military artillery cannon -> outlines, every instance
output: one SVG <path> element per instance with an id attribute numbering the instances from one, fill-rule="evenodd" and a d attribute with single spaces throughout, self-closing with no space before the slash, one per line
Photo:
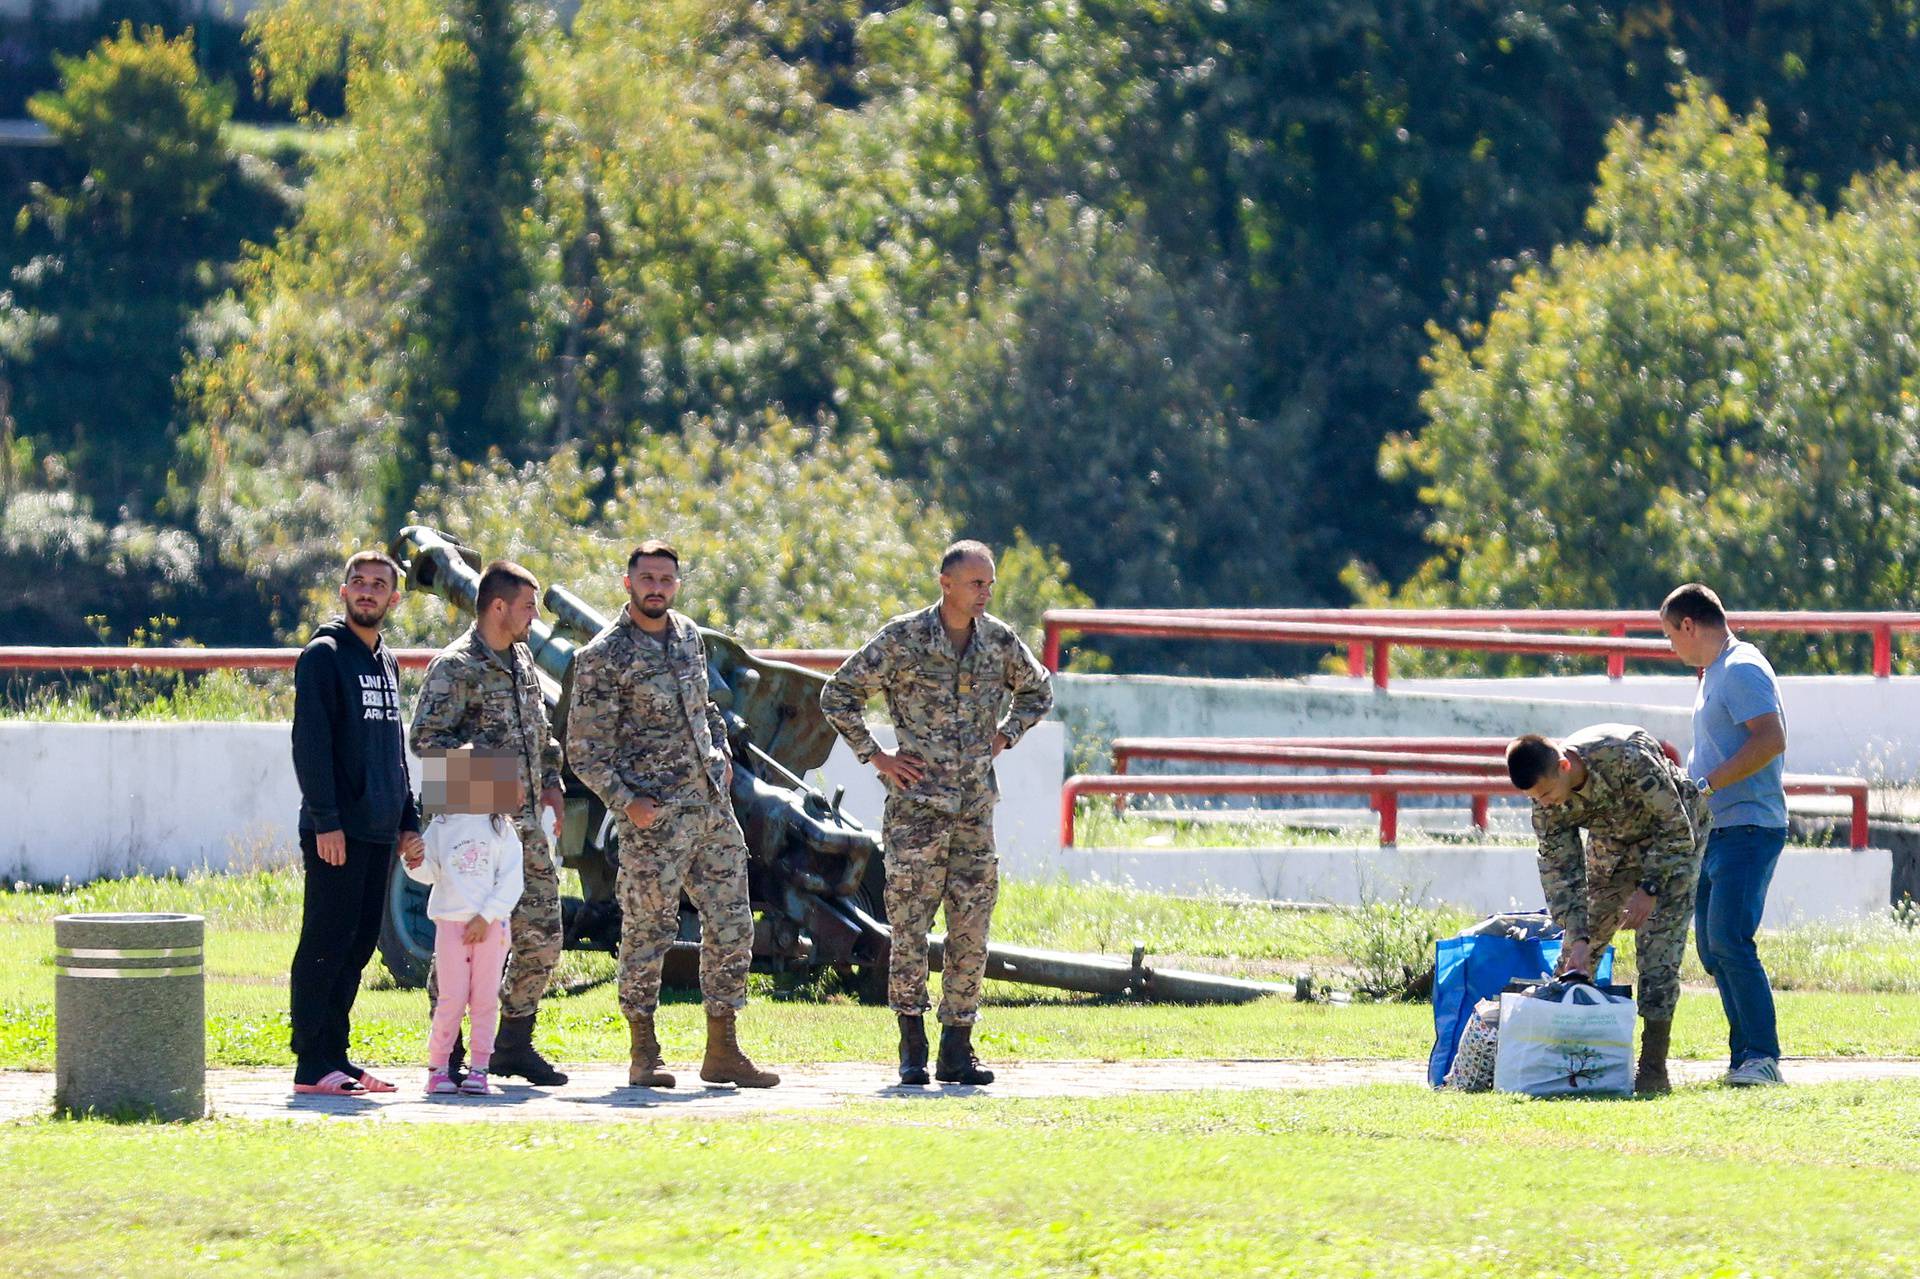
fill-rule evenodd
<path id="1" fill-rule="evenodd" d="M 749 899 L 755 915 L 754 970 L 802 975 L 836 970 L 871 1002 L 883 999 L 890 936 L 885 924 L 880 836 L 842 812 L 839 793 L 829 797 L 803 779 L 830 754 L 836 735 L 817 705 L 826 677 L 798 666 L 758 658 L 729 636 L 702 627 L 707 652 L 709 693 L 725 718 L 734 765 L 731 796 L 749 852 Z M 1190 1002 L 1238 1002 L 1291 990 L 1277 985 L 1148 968 L 1138 947 L 1128 961 L 992 945 L 986 974 L 991 978 L 1083 991 Z M 615 951 L 621 931 L 615 884 L 617 826 L 603 804 L 568 768 L 563 770 L 567 817 L 557 851 L 564 866 L 579 872 L 584 897 L 563 899 L 564 946 Z M 579 646 L 605 628 L 610 620 L 565 587 L 550 584 L 543 598 L 555 621 L 534 620 L 528 638 L 556 735 L 564 742 L 573 655 Z M 436 530 L 413 525 L 400 531 L 390 549 L 406 570 L 409 588 L 441 596 L 467 615 L 474 612 L 483 557 Z M 426 890 L 403 874 L 393 874 L 381 938 L 382 957 L 401 984 L 423 984 L 434 931 L 425 914 Z M 662 979 L 675 986 L 697 985 L 698 920 L 683 901 L 680 934 L 666 960 Z M 937 968 L 941 949 L 936 938 L 931 957 Z"/>

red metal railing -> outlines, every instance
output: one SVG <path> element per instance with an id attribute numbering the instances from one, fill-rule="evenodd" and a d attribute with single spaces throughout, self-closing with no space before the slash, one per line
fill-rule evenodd
<path id="1" fill-rule="evenodd" d="M 1351 775 L 1138 775 L 1074 775 L 1063 783 L 1060 804 L 1061 846 L 1073 847 L 1077 801 L 1083 795 L 1159 794 L 1164 795 L 1362 795 L 1376 801 L 1378 808 L 1381 846 L 1396 845 L 1400 795 L 1407 794 L 1462 795 L 1483 798 L 1499 795 L 1514 797 L 1518 794 L 1506 778 L 1432 774 Z M 1855 851 L 1868 847 L 1868 785 L 1863 779 L 1809 775 L 1787 775 L 1783 783 L 1788 794 L 1846 796 L 1852 800 L 1850 843 Z"/>
<path id="2" fill-rule="evenodd" d="M 1345 643 L 1349 675 L 1365 676 L 1369 649 L 1374 657 L 1374 683 L 1386 688 L 1382 667 L 1387 650 L 1395 643 L 1411 647 L 1483 648 L 1477 644 L 1438 644 L 1411 638 L 1394 638 L 1384 645 L 1378 641 L 1389 631 L 1454 630 L 1499 634 L 1498 628 L 1513 631 L 1606 631 L 1609 638 L 1626 639 L 1630 632 L 1656 633 L 1661 629 L 1657 612 L 1646 610 L 1554 609 L 1527 610 L 1282 608 L 1278 609 L 1107 609 L 1051 610 L 1045 615 L 1044 661 L 1050 670 L 1058 670 L 1062 637 L 1067 633 L 1278 642 L 1323 642 L 1305 636 L 1289 641 L 1271 633 L 1244 633 L 1238 628 L 1250 623 L 1368 628 L 1343 640 L 1327 636 L 1329 646 Z M 1728 614 L 1734 630 L 1870 634 L 1873 638 L 1872 673 L 1879 678 L 1891 675 L 1893 633 L 1920 630 L 1920 612 L 1830 611 L 1747 611 Z M 1562 647 L 1543 650 L 1484 647 L 1483 651 L 1579 653 L 1605 653 L 1609 677 L 1623 676 L 1626 658 L 1644 650 Z M 1170 620 L 1205 623 L 1201 628 L 1153 629 L 1153 623 Z"/>
<path id="3" fill-rule="evenodd" d="M 1284 621 L 1232 620 L 1152 614 L 1116 617 L 1099 610 L 1050 610 L 1045 616 L 1048 637 L 1044 651 L 1052 669 L 1058 669 L 1060 635 L 1071 630 L 1150 638 L 1176 638 L 1332 646 L 1359 644 L 1371 647 L 1374 685 L 1386 689 L 1390 679 L 1390 651 L 1395 645 L 1541 655 L 1603 655 L 1665 661 L 1677 660 L 1664 641 L 1565 634 L 1539 635 L 1503 631 Z"/>
<path id="4" fill-rule="evenodd" d="M 1493 739 L 1406 739 L 1418 742 L 1441 743 L 1440 747 L 1388 749 L 1399 744 L 1395 739 L 1357 739 L 1368 743 L 1358 748 L 1343 739 L 1281 739 L 1117 738 L 1111 746 L 1115 774 L 1126 775 L 1134 758 L 1297 767 L 1364 768 L 1377 776 L 1392 771 L 1427 771 L 1437 773 L 1505 777 L 1504 743 Z M 1487 829 L 1488 805 L 1485 794 L 1472 798 L 1471 823 L 1480 830 Z M 1371 798 L 1377 812 L 1391 802 L 1391 796 L 1377 791 Z M 1464 744 L 1465 750 L 1450 754 L 1443 746 Z M 1124 798 L 1115 797 L 1116 811 L 1124 809 Z"/>
<path id="5" fill-rule="evenodd" d="M 129 669 L 199 671 L 219 669 L 292 670 L 302 650 L 298 648 L 142 648 L 0 646 L 0 670 L 84 670 Z M 754 655 L 764 660 L 785 662 L 820 670 L 835 670 L 852 650 L 756 649 Z M 404 669 L 424 669 L 440 650 L 424 648 L 392 649 L 398 664 Z"/>

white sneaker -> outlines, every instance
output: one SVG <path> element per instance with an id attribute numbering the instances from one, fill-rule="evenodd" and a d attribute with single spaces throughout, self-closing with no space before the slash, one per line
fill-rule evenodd
<path id="1" fill-rule="evenodd" d="M 1779 1085 L 1784 1083 L 1776 1059 L 1763 1057 L 1750 1059 L 1728 1073 L 1726 1083 L 1731 1086 L 1740 1087 Z"/>

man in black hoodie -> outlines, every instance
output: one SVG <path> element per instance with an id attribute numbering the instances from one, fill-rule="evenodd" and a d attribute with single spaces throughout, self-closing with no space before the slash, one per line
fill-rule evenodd
<path id="1" fill-rule="evenodd" d="M 392 1090 L 348 1061 L 349 1018 L 363 970 L 377 946 L 388 871 L 398 842 L 402 854 L 420 845 L 420 825 L 406 762 L 397 665 L 378 629 L 398 594 L 399 568 L 380 551 L 360 551 L 347 560 L 340 594 L 346 613 L 318 629 L 296 663 L 292 741 L 294 764 L 302 798 L 298 829 L 306 878 L 301 933 L 291 968 L 291 1045 L 296 1058 L 295 1091 L 334 1094 Z"/>

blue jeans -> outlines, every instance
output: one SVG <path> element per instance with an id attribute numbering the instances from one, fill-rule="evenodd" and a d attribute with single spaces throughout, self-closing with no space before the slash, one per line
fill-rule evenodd
<path id="1" fill-rule="evenodd" d="M 1715 828 L 1710 834 L 1697 887 L 1695 909 L 1696 946 L 1704 967 L 1715 980 L 1729 1026 L 1729 1044 L 1733 1068 L 1755 1058 L 1778 1058 L 1780 1054 L 1773 997 L 1767 975 L 1760 961 L 1754 940 L 1764 909 L 1766 895 L 1785 842 L 1785 829 L 1750 826 Z"/>

